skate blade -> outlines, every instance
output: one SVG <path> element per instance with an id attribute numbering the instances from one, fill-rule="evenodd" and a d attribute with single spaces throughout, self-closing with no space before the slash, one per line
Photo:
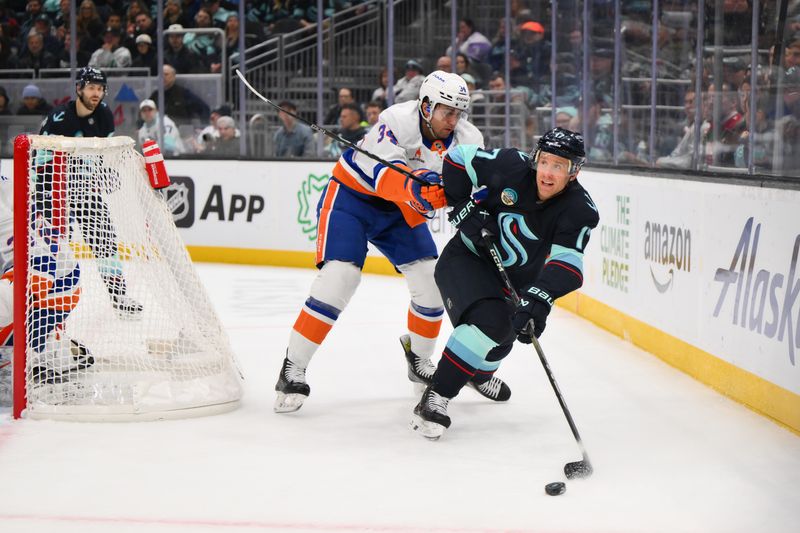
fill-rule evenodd
<path id="1" fill-rule="evenodd" d="M 278 392 L 274 407 L 274 412 L 279 413 L 295 412 L 301 408 L 307 396 L 301 394 L 291 393 L 289 394 Z"/>
<path id="2" fill-rule="evenodd" d="M 446 428 L 439 424 L 432 422 L 426 421 L 417 415 L 414 415 L 410 423 L 410 428 L 411 430 L 429 440 L 434 441 L 438 440 L 443 434 Z"/>
<path id="3" fill-rule="evenodd" d="M 427 386 L 426 384 L 417 382 L 413 382 L 412 384 L 416 396 L 421 396 L 424 392 L 426 390 Z"/>

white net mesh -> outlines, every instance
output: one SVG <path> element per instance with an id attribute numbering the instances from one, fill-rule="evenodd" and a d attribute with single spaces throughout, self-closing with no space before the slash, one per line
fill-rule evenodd
<path id="1" fill-rule="evenodd" d="M 126 137 L 73 139 L 31 135 L 29 157 L 29 198 L 27 302 L 26 377 L 28 416 L 93 418 L 189 416 L 187 409 L 223 410 L 236 404 L 241 394 L 240 377 L 228 340 L 192 264 L 161 194 L 150 187 L 142 156 L 133 149 L 133 141 Z"/>

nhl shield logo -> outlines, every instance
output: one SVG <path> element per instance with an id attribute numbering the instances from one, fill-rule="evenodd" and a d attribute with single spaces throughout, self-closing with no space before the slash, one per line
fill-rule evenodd
<path id="1" fill-rule="evenodd" d="M 516 192 L 513 189 L 507 188 L 502 191 L 501 195 L 501 199 L 502 203 L 508 206 L 512 206 L 517 202 L 518 196 Z"/>
<path id="2" fill-rule="evenodd" d="M 194 184 L 191 178 L 179 176 L 171 177 L 172 183 L 167 188 L 163 189 L 167 205 L 172 214 L 174 220 L 177 227 L 187 228 L 192 226 L 194 222 Z"/>

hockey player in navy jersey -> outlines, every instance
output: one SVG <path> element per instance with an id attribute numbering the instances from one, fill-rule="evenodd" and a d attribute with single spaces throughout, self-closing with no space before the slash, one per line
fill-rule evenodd
<path id="1" fill-rule="evenodd" d="M 449 150 L 443 166 L 443 181 L 448 205 L 453 206 L 448 218 L 459 230 L 444 249 L 435 269 L 435 278 L 454 328 L 429 386 L 414 410 L 411 429 L 430 439 L 438 439 L 451 422 L 447 412 L 448 403 L 475 375 L 492 375 L 511 349 L 515 338 L 525 343 L 532 342 L 526 326 L 532 321 L 534 335 L 538 338 L 545 329 L 546 320 L 555 300 L 579 288 L 583 281 L 583 256 L 591 231 L 599 222 L 598 210 L 588 193 L 576 180 L 585 158 L 583 137 L 560 127 L 545 133 L 531 155 L 509 148 L 486 151 L 477 146 L 459 145 Z M 514 307 L 504 293 L 504 286 L 486 252 L 483 229 L 494 235 L 506 271 L 522 300 L 520 307 Z"/>
<path id="2" fill-rule="evenodd" d="M 97 190 L 97 186 L 91 182 L 91 170 L 82 174 L 81 169 L 71 168 L 69 185 L 71 213 L 79 225 L 84 239 L 99 262 L 101 276 L 111 298 L 112 305 L 123 318 L 137 318 L 143 309 L 141 304 L 127 295 L 127 283 L 118 254 L 117 233 L 108 211 L 108 207 Z M 84 67 L 79 71 L 76 81 L 76 98 L 55 108 L 46 118 L 40 131 L 40 135 L 59 135 L 71 137 L 108 137 L 113 135 L 115 130 L 113 114 L 104 100 L 107 90 L 107 78 L 101 70 L 91 67 Z M 46 188 L 49 184 L 38 181 L 37 187 Z M 47 175 L 47 168 L 42 168 L 38 175 Z M 102 166 L 102 157 L 93 163 Z"/>
<path id="3" fill-rule="evenodd" d="M 306 369 L 313 355 L 322 343 L 358 286 L 369 242 L 382 252 L 406 279 L 411 296 L 407 317 L 408 333 L 400 337 L 408 365 L 408 377 L 413 382 L 427 386 L 435 368 L 430 359 L 434 349 L 444 312 L 441 298 L 433 278 L 437 250 L 423 215 L 444 206 L 445 202 L 439 174 L 447 149 L 462 144 L 483 146 L 482 134 L 461 116 L 469 107 L 470 98 L 466 84 L 457 74 L 435 71 L 425 78 L 417 100 L 394 105 L 385 110 L 361 142 L 361 148 L 414 174 L 429 185 L 416 181 L 362 153 L 349 149 L 342 154 L 318 205 L 317 266 L 320 270 L 290 334 L 289 343 L 276 386 L 277 396 L 274 408 L 277 413 L 298 410 L 311 391 L 306 379 Z M 496 383 L 477 381 L 472 384 L 481 394 L 495 400 Z"/>

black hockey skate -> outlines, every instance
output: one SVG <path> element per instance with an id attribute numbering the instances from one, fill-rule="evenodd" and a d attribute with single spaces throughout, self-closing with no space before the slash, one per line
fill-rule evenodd
<path id="1" fill-rule="evenodd" d="M 143 311 L 143 307 L 141 303 L 123 294 L 112 294 L 111 297 L 112 305 L 120 317 L 126 319 L 135 320 L 140 318 Z"/>
<path id="2" fill-rule="evenodd" d="M 509 386 L 499 378 L 492 376 L 492 378 L 481 383 L 476 382 L 475 378 L 468 382 L 468 385 L 486 398 L 499 402 L 505 402 L 510 398 L 511 394 Z"/>
<path id="3" fill-rule="evenodd" d="M 400 337 L 400 341 L 404 351 L 408 367 L 408 377 L 411 382 L 415 384 L 415 388 L 419 387 L 418 393 L 422 393 L 425 387 L 431 385 L 433 375 L 436 370 L 436 366 L 429 359 L 425 359 L 418 356 L 411 350 L 411 342 L 410 335 L 407 334 Z"/>
<path id="4" fill-rule="evenodd" d="M 449 399 L 436 393 L 429 385 L 425 390 L 420 401 L 414 409 L 414 415 L 410 424 L 410 428 L 417 433 L 430 440 L 438 440 L 446 429 L 450 426 L 451 420 L 447 413 L 447 408 Z"/>
<path id="5" fill-rule="evenodd" d="M 70 344 L 71 362 L 57 369 L 39 365 L 31 368 L 31 377 L 35 385 L 50 384 L 59 384 L 67 382 L 76 371 L 84 370 L 92 366 L 96 361 L 84 344 L 73 339 L 69 339 Z"/>
<path id="6" fill-rule="evenodd" d="M 277 397 L 274 406 L 274 412 L 279 413 L 292 412 L 296 411 L 302 407 L 303 403 L 310 393 L 310 387 L 306 382 L 305 369 L 300 367 L 287 358 L 284 359 L 275 388 L 277 392 Z"/>

